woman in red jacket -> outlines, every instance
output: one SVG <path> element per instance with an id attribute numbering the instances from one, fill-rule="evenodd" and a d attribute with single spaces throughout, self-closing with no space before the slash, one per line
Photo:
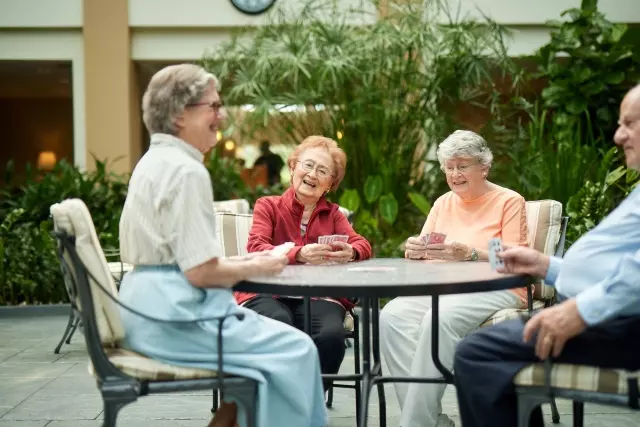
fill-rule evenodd
<path id="1" fill-rule="evenodd" d="M 261 198 L 255 203 L 252 226 L 247 245 L 248 252 L 264 251 L 286 242 L 294 242 L 296 246 L 288 254 L 290 264 L 303 264 L 344 263 L 371 258 L 371 247 L 368 241 L 354 231 L 347 219 L 338 209 L 338 205 L 327 201 L 325 196 L 330 190 L 338 187 L 345 174 L 346 156 L 334 140 L 320 136 L 309 136 L 292 153 L 287 162 L 291 175 L 291 186 L 282 196 L 270 196 Z M 337 374 L 345 353 L 343 321 L 347 310 L 354 306 L 348 299 L 336 299 L 327 297 L 311 300 L 311 336 L 318 348 L 322 373 Z M 304 319 L 302 299 L 293 297 L 254 294 L 241 292 L 234 292 L 238 303 L 263 315 L 303 329 Z M 319 237 L 333 234 L 348 235 L 348 242 L 335 242 L 330 245 L 317 243 Z"/>

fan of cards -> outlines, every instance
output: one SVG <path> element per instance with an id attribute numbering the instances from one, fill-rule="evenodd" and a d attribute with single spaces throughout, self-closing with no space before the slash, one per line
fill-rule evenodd
<path id="1" fill-rule="evenodd" d="M 421 236 L 422 243 L 425 245 L 436 244 L 443 244 L 446 238 L 446 235 L 441 233 L 432 232 Z"/>
<path id="2" fill-rule="evenodd" d="M 320 236 L 318 239 L 318 244 L 325 244 L 329 245 L 334 242 L 338 241 L 347 243 L 348 239 L 348 235 L 326 235 L 324 236 Z"/>
<path id="3" fill-rule="evenodd" d="M 501 239 L 497 238 L 494 238 L 489 241 L 488 248 L 488 254 L 489 260 L 492 270 L 496 270 L 498 268 L 504 268 L 505 266 L 504 261 L 495 254 L 498 252 L 502 252 L 503 250 Z"/>

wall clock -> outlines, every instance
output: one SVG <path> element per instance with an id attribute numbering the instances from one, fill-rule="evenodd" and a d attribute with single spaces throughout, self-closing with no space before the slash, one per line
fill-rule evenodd
<path id="1" fill-rule="evenodd" d="M 261 14 L 267 11 L 271 7 L 275 4 L 276 0 L 231 0 L 231 2 L 235 8 L 242 12 L 246 14 L 255 15 Z"/>

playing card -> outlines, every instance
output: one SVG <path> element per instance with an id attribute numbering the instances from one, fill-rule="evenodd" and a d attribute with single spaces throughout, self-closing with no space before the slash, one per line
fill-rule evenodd
<path id="1" fill-rule="evenodd" d="M 293 242 L 287 242 L 282 244 L 275 247 L 271 250 L 274 255 L 278 256 L 287 255 L 289 252 L 295 245 Z"/>
<path id="2" fill-rule="evenodd" d="M 447 235 L 440 233 L 433 232 L 429 234 L 428 243 L 426 244 L 441 244 L 445 242 L 446 236 Z"/>
<path id="3" fill-rule="evenodd" d="M 420 236 L 422 243 L 426 246 L 428 243 L 430 235 L 430 233 L 427 233 L 427 234 Z"/>
<path id="4" fill-rule="evenodd" d="M 501 239 L 498 238 L 494 238 L 489 241 L 488 248 L 488 253 L 489 261 L 493 270 L 504 267 L 504 261 L 496 255 L 497 252 L 501 252 L 503 249 Z"/>
<path id="5" fill-rule="evenodd" d="M 348 236 L 346 235 L 334 235 L 334 243 L 335 241 L 346 242 L 344 243 L 348 242 Z"/>
<path id="6" fill-rule="evenodd" d="M 318 244 L 328 244 L 328 237 L 330 236 L 320 236 L 318 239 Z"/>

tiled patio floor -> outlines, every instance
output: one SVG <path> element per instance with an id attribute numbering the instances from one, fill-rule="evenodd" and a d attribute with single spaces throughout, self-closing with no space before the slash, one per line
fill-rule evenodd
<path id="1" fill-rule="evenodd" d="M 87 372 L 87 355 L 81 333 L 75 335 L 70 345 L 64 345 L 59 355 L 52 354 L 68 320 L 65 316 L 0 318 L 0 427 L 99 427 L 102 420 L 102 402 L 94 381 Z M 152 427 L 205 427 L 210 414 L 211 393 L 200 392 L 167 395 L 143 398 L 121 411 L 118 426 Z M 586 426 L 624 427 L 640 426 L 640 414 L 624 409 L 594 405 L 586 405 Z M 354 399 L 352 390 L 336 389 L 334 399 L 334 408 L 330 410 L 331 427 L 355 427 Z M 387 401 L 388 427 L 397 427 L 399 408 L 391 387 L 386 391 Z M 448 387 L 443 404 L 444 411 L 459 424 L 454 388 Z M 570 403 L 559 401 L 559 408 L 562 415 L 561 426 L 571 426 Z M 375 395 L 370 402 L 370 426 L 379 426 L 377 399 Z M 353 354 L 350 348 L 340 373 L 353 372 Z M 552 425 L 546 408 L 548 425 Z"/>

